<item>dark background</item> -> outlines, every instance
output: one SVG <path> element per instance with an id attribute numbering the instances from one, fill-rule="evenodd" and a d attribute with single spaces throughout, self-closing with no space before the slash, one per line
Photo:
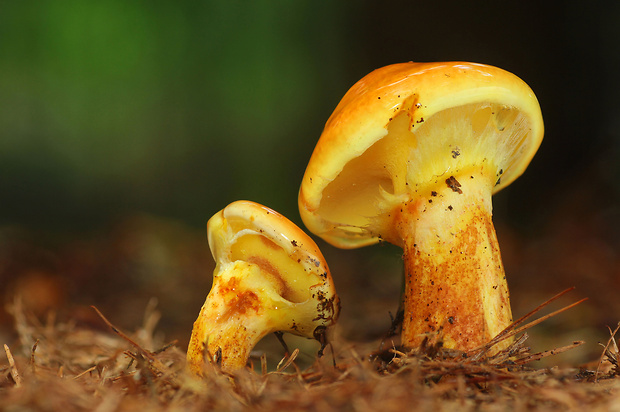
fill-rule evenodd
<path id="1" fill-rule="evenodd" d="M 540 326 L 535 344 L 546 349 L 584 338 L 589 345 L 574 357 L 589 360 L 600 352 L 595 342 L 607 339 L 605 326 L 620 322 L 619 195 L 619 133 L 620 2 L 539 2 L 303 1 L 152 2 L 52 0 L 0 3 L 0 284 L 6 304 L 21 295 L 37 316 L 57 312 L 96 324 L 87 305 L 96 304 L 116 323 L 129 329 L 138 325 L 150 297 L 158 298 L 163 333 L 186 344 L 193 320 L 208 291 L 213 264 L 203 230 L 209 217 L 235 199 L 248 199 L 270 206 L 300 225 L 296 196 L 305 166 L 325 122 L 348 87 L 373 69 L 396 62 L 462 60 L 496 65 L 518 75 L 530 85 L 540 100 L 546 127 L 544 142 L 525 175 L 494 198 L 494 216 L 512 295 L 514 313 L 518 317 L 565 287 L 578 287 L 564 303 L 588 296 L 589 302 Z M 398 298 L 401 266 L 399 249 L 388 246 L 341 252 L 320 241 L 343 299 L 342 335 L 353 340 L 375 339 L 386 329 Z M 0 337 L 11 337 L 10 315 L 0 315 Z"/>

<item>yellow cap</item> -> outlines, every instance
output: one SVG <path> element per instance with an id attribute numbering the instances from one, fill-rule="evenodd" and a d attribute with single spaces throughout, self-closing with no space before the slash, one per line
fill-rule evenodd
<path id="1" fill-rule="evenodd" d="M 528 85 L 511 73 L 492 66 L 462 62 L 406 63 L 392 65 L 373 71 L 355 84 L 345 95 L 328 120 L 307 167 L 300 189 L 298 202 L 301 216 L 308 229 L 337 247 L 353 248 L 372 244 L 384 239 L 395 242 L 391 227 L 391 215 L 395 208 L 416 197 L 416 193 L 436 177 L 484 164 L 495 192 L 507 186 L 523 173 L 541 143 L 543 135 L 543 120 L 538 101 Z"/>

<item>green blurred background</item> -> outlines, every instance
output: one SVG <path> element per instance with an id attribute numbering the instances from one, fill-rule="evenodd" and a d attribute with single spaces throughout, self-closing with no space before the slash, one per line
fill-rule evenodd
<path id="1" fill-rule="evenodd" d="M 532 87 L 540 101 L 547 128 L 544 143 L 526 174 L 494 199 L 496 222 L 517 315 L 563 288 L 578 285 L 578 296 L 589 296 L 593 302 L 578 326 L 605 332 L 603 325 L 620 321 L 616 297 L 620 286 L 618 182 L 620 63 L 620 2 L 566 2 L 277 1 L 40 1 L 0 1 L 0 283 L 7 296 L 15 292 L 20 279 L 55 279 L 61 299 L 51 308 L 77 302 L 98 305 L 127 314 L 126 301 L 131 300 L 131 311 L 140 312 L 149 296 L 158 296 L 164 311 L 163 327 L 182 341 L 209 287 L 212 264 L 203 229 L 209 217 L 235 199 L 253 200 L 274 208 L 300 225 L 296 197 L 305 165 L 329 115 L 349 86 L 373 69 L 395 62 L 461 60 L 493 64 L 517 74 Z M 343 252 L 318 242 L 331 262 L 333 274 L 350 296 L 349 336 L 362 337 L 355 320 L 376 316 L 389 323 L 385 307 L 359 303 L 355 293 L 386 288 L 385 294 L 374 298 L 396 302 L 399 278 L 391 273 L 388 281 L 374 275 L 378 272 L 400 272 L 399 251 L 389 247 Z"/>
<path id="2" fill-rule="evenodd" d="M 616 23 L 620 18 L 619 5 L 612 11 L 571 1 L 556 5 L 531 3 L 494 6 L 473 2 L 430 5 L 422 2 L 341 2 L 279 1 L 133 2 L 108 0 L 92 2 L 55 0 L 32 2 L 3 2 L 0 17 L 0 166 L 0 222 L 55 230 L 92 229 L 120 214 L 142 211 L 173 217 L 201 227 L 214 211 L 239 198 L 257 200 L 296 218 L 295 192 L 314 144 L 328 116 L 346 90 L 361 77 L 378 66 L 405 61 L 468 60 L 496 65 L 516 73 L 530 84 L 541 100 L 547 127 L 546 140 L 530 171 L 516 190 L 528 185 L 527 193 L 541 195 L 551 180 L 553 189 L 601 153 L 601 148 L 617 150 L 612 128 L 618 82 L 614 81 L 618 66 Z"/>

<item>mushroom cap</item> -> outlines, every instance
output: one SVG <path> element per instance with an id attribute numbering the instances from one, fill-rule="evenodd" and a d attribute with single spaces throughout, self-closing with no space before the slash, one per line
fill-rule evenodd
<path id="1" fill-rule="evenodd" d="M 355 84 L 344 96 L 328 120 L 309 162 L 301 186 L 298 200 L 301 217 L 308 229 L 336 247 L 353 248 L 376 243 L 383 239 L 399 244 L 391 230 L 391 216 L 394 209 L 414 198 L 433 181 L 447 173 L 453 173 L 483 164 L 495 193 L 508 185 L 523 173 L 541 143 L 544 129 L 539 103 L 529 86 L 516 76 L 504 70 L 487 65 L 463 62 L 419 63 L 410 62 L 387 66 L 373 71 Z"/>
<path id="2" fill-rule="evenodd" d="M 329 327 L 335 323 L 339 314 L 339 303 L 328 266 L 316 243 L 296 225 L 274 210 L 251 201 L 237 201 L 232 203 L 211 218 L 207 224 L 208 240 L 216 265 L 214 276 L 214 288 L 222 288 L 221 282 L 238 285 L 229 289 L 234 290 L 233 299 L 237 307 L 244 290 L 250 296 L 258 298 L 259 305 L 250 309 L 257 315 L 264 315 L 261 321 L 269 329 L 263 332 L 284 331 L 314 339 L 316 327 Z"/>

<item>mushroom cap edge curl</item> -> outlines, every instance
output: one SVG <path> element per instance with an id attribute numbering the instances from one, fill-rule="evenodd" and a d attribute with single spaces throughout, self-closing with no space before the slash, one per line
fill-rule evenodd
<path id="1" fill-rule="evenodd" d="M 235 201 L 214 215 L 208 222 L 208 240 L 216 265 L 212 287 L 194 325 L 187 354 L 189 369 L 196 375 L 202 375 L 205 362 L 210 361 L 221 366 L 222 370 L 230 372 L 244 367 L 255 344 L 268 333 L 279 331 L 288 332 L 325 343 L 327 328 L 335 324 L 339 315 L 340 305 L 328 266 L 314 241 L 294 224 L 280 214 L 260 204 L 248 201 Z"/>
<path id="2" fill-rule="evenodd" d="M 419 185 L 426 182 L 414 182 L 415 176 L 407 176 L 409 169 L 428 166 L 408 163 L 406 149 L 411 151 L 414 135 L 390 144 L 402 153 L 389 160 L 391 170 L 381 172 L 382 165 L 372 168 L 360 163 L 365 153 L 388 135 L 390 124 L 400 117 L 414 134 L 427 125 L 435 114 L 460 106 L 482 104 L 516 108 L 528 123 L 529 131 L 517 147 L 500 146 L 508 151 L 497 154 L 504 164 L 497 167 L 497 183 L 493 188 L 493 194 L 506 187 L 524 172 L 542 141 L 544 129 L 539 103 L 529 86 L 515 75 L 502 69 L 484 64 L 464 62 L 418 63 L 409 62 L 391 65 L 374 70 L 351 87 L 341 100 L 328 120 L 307 166 L 300 189 L 298 199 L 300 214 L 304 223 L 309 230 L 333 245 L 342 248 L 358 248 L 386 240 L 396 243 L 389 235 L 391 222 L 388 216 L 393 209 L 410 198 Z M 326 194 L 331 186 L 344 174 L 358 173 L 358 179 L 348 183 L 357 189 L 341 187 Z M 421 180 L 430 180 L 433 176 L 444 175 L 449 167 L 442 163 L 429 166 Z M 353 194 L 359 187 L 372 205 L 361 207 L 363 197 Z M 464 155 L 462 145 L 457 143 L 445 148 L 448 152 L 457 151 Z M 357 209 L 366 216 L 344 216 L 348 211 Z M 377 190 L 367 187 L 363 180 L 377 183 Z"/>

